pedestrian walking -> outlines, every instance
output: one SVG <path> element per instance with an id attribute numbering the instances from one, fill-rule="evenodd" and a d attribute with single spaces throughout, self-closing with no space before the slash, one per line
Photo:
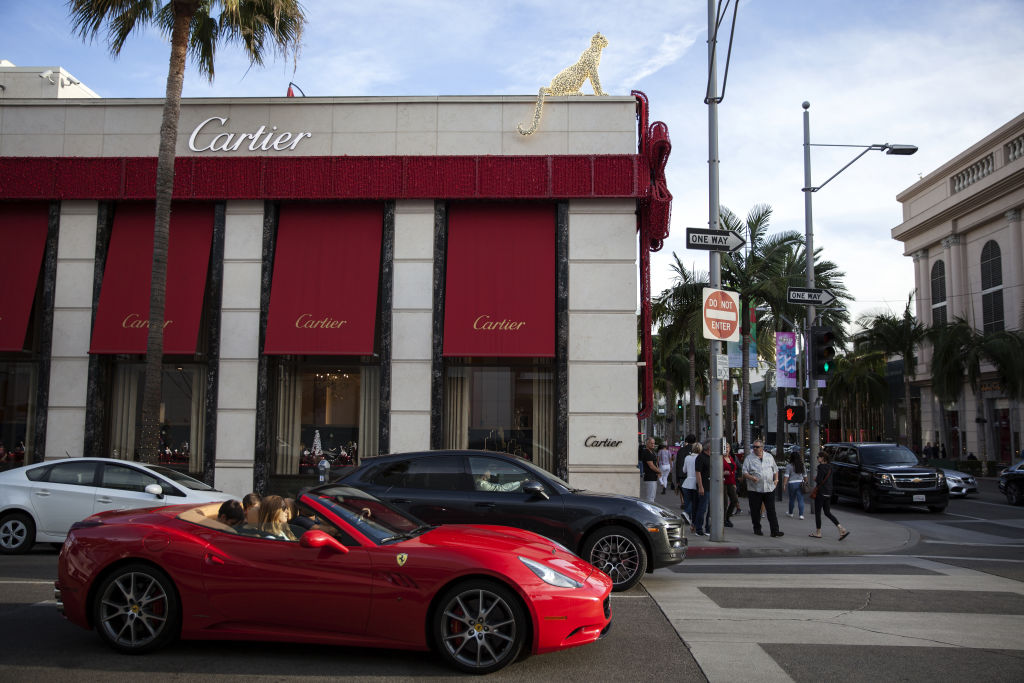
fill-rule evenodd
<path id="1" fill-rule="evenodd" d="M 683 483 L 686 478 L 686 474 L 684 470 L 685 460 L 692 450 L 692 446 L 696 441 L 696 435 L 689 434 L 685 437 L 684 444 L 677 452 L 675 458 L 675 465 L 677 490 L 680 500 L 680 508 L 687 512 L 686 501 L 684 495 Z"/>
<path id="2" fill-rule="evenodd" d="M 827 518 L 835 524 L 839 532 L 839 541 L 843 540 L 851 533 L 844 528 L 830 510 L 831 495 L 833 490 L 832 474 L 832 467 L 830 463 L 830 457 L 824 450 L 818 453 L 818 465 L 816 475 L 816 485 L 810 494 L 814 504 L 816 531 L 808 535 L 814 538 L 821 538 L 821 516 L 823 511 Z"/>
<path id="3" fill-rule="evenodd" d="M 724 527 L 733 527 L 730 517 L 739 511 L 736 481 L 736 475 L 739 468 L 736 458 L 732 455 L 729 443 L 723 444 L 723 477 L 725 518 Z"/>
<path id="4" fill-rule="evenodd" d="M 657 462 L 660 474 L 658 481 L 661 487 L 661 494 L 665 494 L 668 483 L 669 476 L 672 470 L 673 460 L 673 456 L 666 444 L 661 444 L 657 454 Z"/>
<path id="5" fill-rule="evenodd" d="M 779 526 L 776 514 L 774 491 L 778 484 L 779 474 L 778 467 L 772 455 L 764 452 L 763 442 L 758 440 L 753 443 L 751 454 L 746 457 L 743 466 L 743 477 L 747 482 L 748 502 L 754 533 L 762 536 L 760 509 L 764 508 L 769 524 L 771 537 L 780 537 L 784 535 Z"/>
<path id="6" fill-rule="evenodd" d="M 787 516 L 792 518 L 794 511 L 794 503 L 797 503 L 799 519 L 804 519 L 804 506 L 803 490 L 805 483 L 805 470 L 802 455 L 796 454 L 786 466 L 784 473 L 784 483 L 788 496 L 788 509 Z"/>
<path id="7" fill-rule="evenodd" d="M 710 536 L 709 530 L 710 526 L 708 513 L 710 497 L 710 473 L 711 467 L 710 463 L 711 447 L 709 442 L 707 445 L 695 444 L 695 450 L 697 454 L 695 462 L 695 470 L 697 477 L 697 497 L 695 509 L 694 524 L 696 528 L 696 536 Z M 698 450 L 696 446 L 702 446 Z"/>
<path id="8" fill-rule="evenodd" d="M 683 464 L 684 479 L 682 486 L 684 498 L 684 508 L 685 514 L 689 520 L 691 532 L 697 533 L 697 526 L 700 522 L 697 517 L 698 499 L 703 490 L 697 470 L 697 459 L 702 450 L 700 442 L 693 442 Z"/>
<path id="9" fill-rule="evenodd" d="M 649 437 L 646 441 L 645 448 L 640 452 L 641 459 L 640 463 L 641 467 L 641 499 L 650 502 L 654 502 L 657 491 L 658 480 L 660 473 L 657 463 L 656 443 L 654 437 Z"/>

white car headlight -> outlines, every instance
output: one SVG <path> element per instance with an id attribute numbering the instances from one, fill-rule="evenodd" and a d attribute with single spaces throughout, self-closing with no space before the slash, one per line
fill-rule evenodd
<path id="1" fill-rule="evenodd" d="M 557 587 L 568 588 L 581 588 L 582 584 L 543 564 L 530 559 L 518 555 L 518 559 L 522 562 L 539 578 L 546 583 Z"/>

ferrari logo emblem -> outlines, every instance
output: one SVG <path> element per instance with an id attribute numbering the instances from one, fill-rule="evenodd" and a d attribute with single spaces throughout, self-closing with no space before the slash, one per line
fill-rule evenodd
<path id="1" fill-rule="evenodd" d="M 396 556 L 396 560 L 399 567 L 404 566 L 409 556 L 405 553 L 401 553 Z"/>

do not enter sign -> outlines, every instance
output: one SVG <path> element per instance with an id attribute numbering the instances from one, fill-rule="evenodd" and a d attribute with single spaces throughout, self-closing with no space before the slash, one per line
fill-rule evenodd
<path id="1" fill-rule="evenodd" d="M 703 292 L 703 336 L 709 339 L 721 341 L 738 341 L 740 337 L 740 312 L 739 295 L 735 292 L 705 288 Z"/>

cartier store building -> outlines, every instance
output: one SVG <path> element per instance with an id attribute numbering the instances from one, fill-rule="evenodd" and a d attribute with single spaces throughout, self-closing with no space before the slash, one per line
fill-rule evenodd
<path id="1" fill-rule="evenodd" d="M 642 360 L 650 340 L 637 332 L 637 295 L 650 300 L 645 278 L 648 254 L 666 236 L 668 199 L 651 139 L 645 97 L 550 98 L 537 134 L 522 137 L 515 125 L 532 115 L 533 97 L 184 99 L 181 112 L 168 254 L 161 460 L 234 493 L 274 490 L 279 477 L 313 476 L 314 453 L 355 460 L 386 452 L 469 447 L 515 453 L 583 488 L 637 494 L 637 413 L 649 408 L 650 379 Z M 161 100 L 11 98 L 10 88 L 0 102 L 0 240 L 6 263 L 0 294 L 0 441 L 25 448 L 25 462 L 85 455 L 132 459 L 138 446 L 149 301 L 155 175 Z"/>

